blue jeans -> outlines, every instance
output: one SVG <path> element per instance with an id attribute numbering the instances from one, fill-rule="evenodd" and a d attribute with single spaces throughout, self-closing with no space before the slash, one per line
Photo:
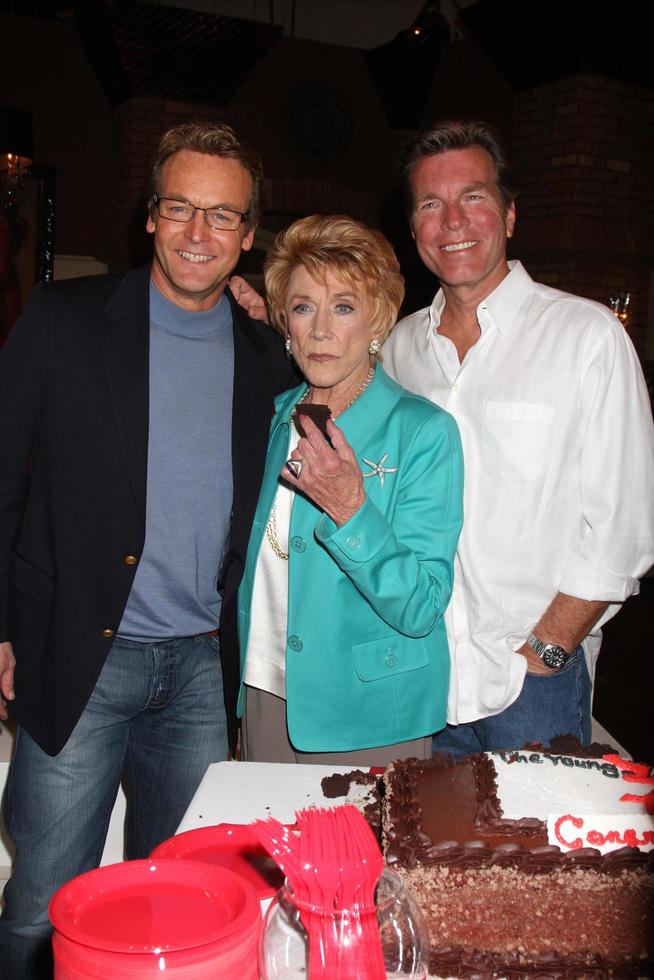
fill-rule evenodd
<path id="1" fill-rule="evenodd" d="M 578 646 L 561 670 L 548 675 L 526 674 L 522 690 L 517 699 L 501 713 L 472 722 L 458 725 L 449 725 L 434 736 L 432 749 L 458 757 L 475 752 L 503 749 L 520 749 L 528 742 L 539 742 L 546 748 L 553 737 L 563 734 L 575 734 L 584 745 L 591 741 L 591 685 L 582 647 Z"/>
<path id="2" fill-rule="evenodd" d="M 65 881 L 99 865 L 111 814 L 122 775 L 127 800 L 126 833 L 126 858 L 145 858 L 158 843 L 174 834 L 209 764 L 226 759 L 228 748 L 218 637 L 201 636 L 141 644 L 116 637 L 88 704 L 64 748 L 55 758 L 45 754 L 24 729 L 19 731 L 5 799 L 5 825 L 17 849 L 13 875 L 5 890 L 5 910 L 0 920 L 0 977 L 4 980 L 34 980 L 53 976 L 47 908 L 51 896 Z"/>

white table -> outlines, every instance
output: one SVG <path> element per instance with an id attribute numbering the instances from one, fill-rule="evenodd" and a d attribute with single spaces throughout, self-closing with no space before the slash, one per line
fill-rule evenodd
<path id="1" fill-rule="evenodd" d="M 178 832 L 221 823 L 249 823 L 258 818 L 274 817 L 283 823 L 295 823 L 295 811 L 311 806 L 332 806 L 347 803 L 363 806 L 372 799 L 367 787 L 353 784 L 346 797 L 331 799 L 325 797 L 321 787 L 322 778 L 335 773 L 346 773 L 358 768 L 351 765 L 343 767 L 329 766 L 239 762 L 231 761 L 210 765 L 179 826 Z"/>

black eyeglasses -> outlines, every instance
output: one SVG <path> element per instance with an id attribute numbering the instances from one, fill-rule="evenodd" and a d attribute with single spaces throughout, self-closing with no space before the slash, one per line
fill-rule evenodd
<path id="1" fill-rule="evenodd" d="M 195 206 L 186 201 L 170 198 L 164 198 L 154 194 L 152 198 L 152 202 L 161 217 L 170 220 L 183 223 L 189 223 L 194 217 L 197 210 L 203 212 L 207 223 L 212 230 L 235 230 L 251 216 L 249 210 L 243 213 L 238 211 L 220 206 L 205 208 Z"/>

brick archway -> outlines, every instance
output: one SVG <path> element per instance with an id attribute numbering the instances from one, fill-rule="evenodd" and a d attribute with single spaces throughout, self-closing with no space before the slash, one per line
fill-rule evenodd
<path id="1" fill-rule="evenodd" d="M 276 177 L 265 179 L 262 191 L 262 214 L 261 227 L 267 231 L 276 232 L 286 227 L 299 218 L 312 214 L 344 214 L 370 225 L 378 225 L 380 210 L 380 201 L 361 191 L 345 185 L 315 178 L 289 177 Z"/>

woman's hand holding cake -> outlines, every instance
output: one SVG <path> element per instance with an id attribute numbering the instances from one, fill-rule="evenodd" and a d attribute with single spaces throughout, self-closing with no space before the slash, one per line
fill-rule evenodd
<path id="1" fill-rule="evenodd" d="M 303 462 L 299 477 L 295 477 L 285 466 L 280 475 L 297 487 L 331 518 L 339 528 L 346 523 L 361 507 L 365 498 L 361 473 L 356 457 L 340 429 L 329 419 L 327 423 L 327 432 L 332 446 L 326 440 L 309 417 L 302 415 L 300 408 L 299 416 L 307 437 L 301 438 L 291 458 Z"/>

